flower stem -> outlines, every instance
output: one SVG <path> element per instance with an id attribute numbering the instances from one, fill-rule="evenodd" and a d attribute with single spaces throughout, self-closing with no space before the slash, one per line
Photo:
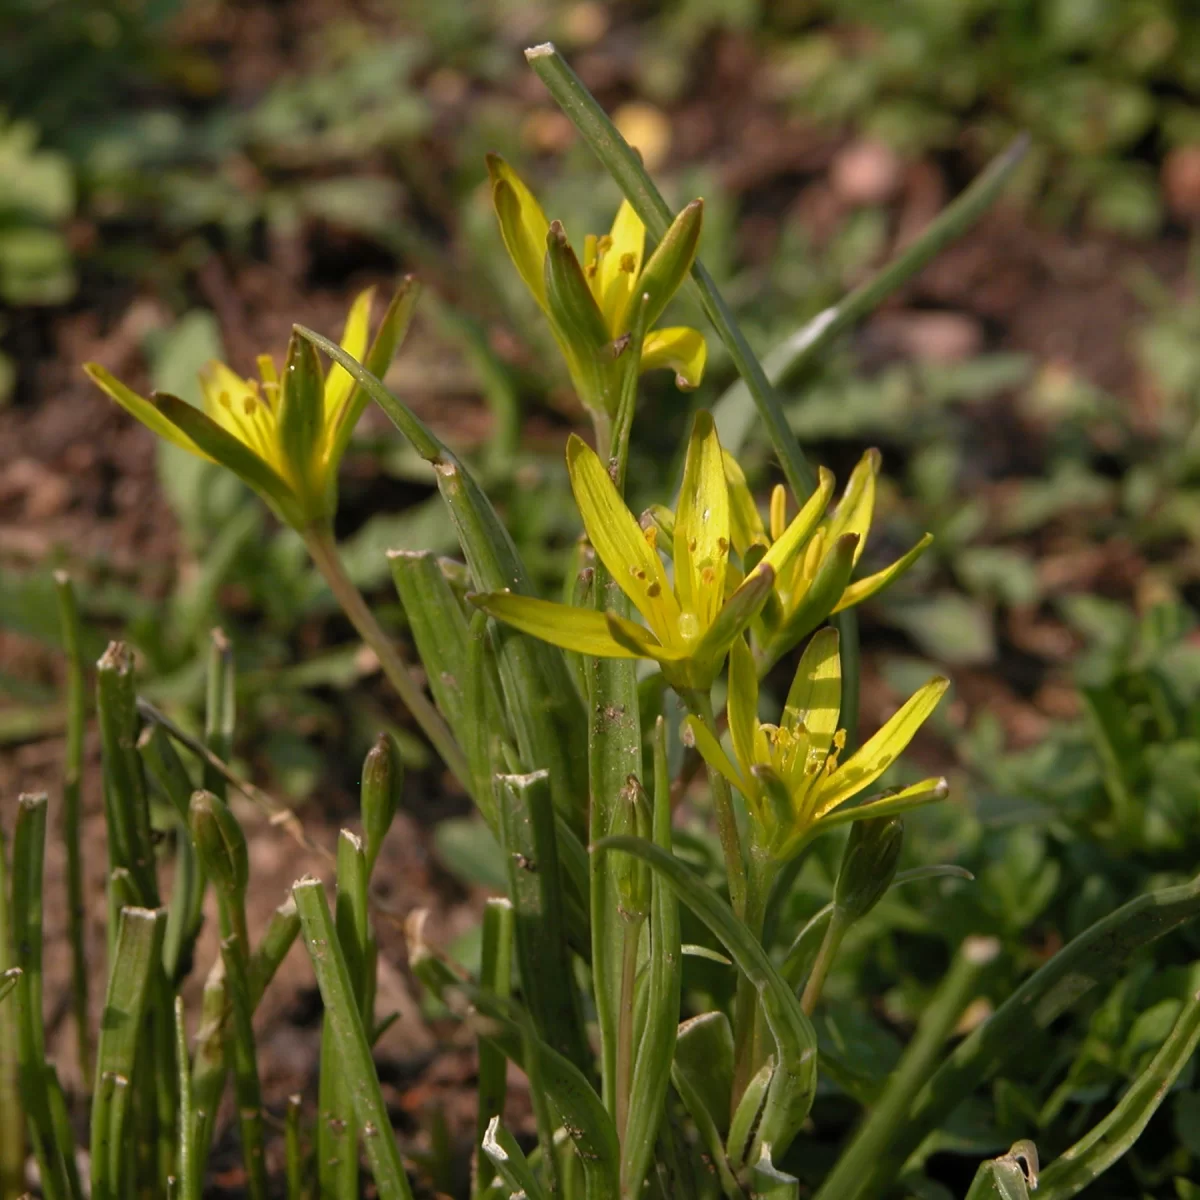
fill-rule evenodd
<path id="1" fill-rule="evenodd" d="M 329 526 L 314 526 L 304 532 L 304 540 L 314 563 L 325 579 L 342 609 L 364 641 L 376 655 L 387 678 L 449 769 L 469 792 L 471 785 L 471 776 L 466 758 L 444 721 L 424 694 L 400 658 L 393 644 L 377 622 L 362 596 L 347 574 Z"/>
<path id="2" fill-rule="evenodd" d="M 839 949 L 843 939 L 853 922 L 843 909 L 835 905 L 825 932 L 824 937 L 801 998 L 801 1006 L 808 1017 L 812 1015 L 820 998 L 825 980 Z"/>
<path id="3" fill-rule="evenodd" d="M 725 860 L 731 904 L 736 916 L 744 919 L 746 912 L 747 888 L 746 871 L 730 786 L 722 774 L 709 765 L 707 772 L 717 818 L 718 832 Z M 710 695 L 706 690 L 694 689 L 687 692 L 682 698 L 689 709 L 707 728 L 714 738 L 719 738 Z"/>

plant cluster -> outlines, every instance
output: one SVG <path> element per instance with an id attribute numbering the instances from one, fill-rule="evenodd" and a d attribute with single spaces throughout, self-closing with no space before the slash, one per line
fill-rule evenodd
<path id="1" fill-rule="evenodd" d="M 844 956 L 859 952 L 899 890 L 923 881 L 951 908 L 970 872 L 929 858 L 901 870 L 907 821 L 947 796 L 945 779 L 906 777 L 896 762 L 949 687 L 940 676 L 921 683 L 882 726 L 858 745 L 856 606 L 895 581 L 929 546 L 923 535 L 880 570 L 855 578 L 874 512 L 880 456 L 866 454 L 833 504 L 834 478 L 805 461 L 769 379 L 697 256 L 703 204 L 672 213 L 640 161 L 552 45 L 528 51 L 530 64 L 625 195 L 611 231 L 574 247 L 506 162 L 489 163 L 492 206 L 514 267 L 547 319 L 594 436 L 567 440 L 566 472 L 584 532 L 560 602 L 547 599 L 477 476 L 381 381 L 407 330 L 417 286 L 404 282 L 371 338 L 371 295 L 355 301 L 340 344 L 298 325 L 281 364 L 263 355 L 256 380 L 214 364 L 202 378 L 203 408 L 161 391 L 144 398 L 94 364 L 88 374 L 113 400 L 183 453 L 238 476 L 294 531 L 400 698 L 500 846 L 507 894 L 487 904 L 476 970 L 427 940 L 418 914 L 408 924 L 410 966 L 420 982 L 478 1038 L 480 1086 L 471 1197 L 872 1199 L 906 1186 L 938 1196 L 922 1165 L 984 1088 L 1005 1085 L 1013 1149 L 980 1164 L 967 1197 L 1073 1197 L 1128 1152 L 1188 1063 L 1200 1037 L 1200 989 L 1176 996 L 1117 1102 L 1061 1137 L 1053 1119 L 1085 1076 L 1086 1054 L 1066 1066 L 1071 1086 L 1039 1109 L 1024 1057 L 1075 1007 L 1127 968 L 1128 960 L 1200 911 L 1200 880 L 1165 878 L 1084 912 L 1071 941 L 1039 961 L 1014 990 L 995 987 L 1020 919 L 962 929 L 905 1047 L 895 1054 L 824 998 Z M 266 1134 L 252 1015 L 287 945 L 302 935 L 325 1006 L 317 1121 L 306 1131 L 297 1099 L 285 1119 L 288 1196 L 357 1197 L 362 1150 L 380 1197 L 412 1195 L 373 1064 L 375 946 L 369 877 L 398 803 L 399 755 L 385 737 L 362 768 L 362 833 L 339 838 L 333 913 L 319 880 L 303 878 L 255 945 L 246 924 L 249 859 L 228 789 L 275 806 L 230 769 L 235 684 L 228 645 L 218 638 L 208 666 L 206 736 L 193 739 L 137 693 L 129 650 L 115 642 L 96 667 L 109 850 L 109 938 L 104 1019 L 94 1051 L 86 1039 L 86 974 L 76 925 L 76 1008 L 91 1096 L 90 1195 L 200 1195 L 226 1076 L 232 1080 L 249 1196 L 268 1195 Z M 0 919 L 0 1097 L 22 1097 L 0 1108 L 0 1196 L 18 1190 L 27 1133 L 48 1200 L 82 1197 L 67 1100 L 46 1057 L 41 994 L 41 879 L 48 801 L 21 798 Z M 450 563 L 423 549 L 393 551 L 389 563 L 429 696 L 355 586 L 334 539 L 338 466 L 360 413 L 374 400 L 431 470 L 464 561 Z M 656 324 L 683 285 L 692 286 L 770 440 L 785 478 L 763 515 L 711 412 L 693 414 L 678 485 L 656 477 L 657 505 L 640 516 L 628 507 L 629 448 L 642 372 L 665 365 L 685 388 L 700 382 L 708 348 L 698 329 Z M 1152 672 L 1089 695 L 1107 802 L 1082 818 L 1113 837 L 1178 852 L 1191 827 L 1169 824 L 1170 798 L 1142 810 L 1131 797 L 1155 780 L 1112 772 L 1131 721 L 1172 743 L 1188 725 L 1194 694 Z M 1019 148 L 1001 160 L 902 257 L 783 348 L 792 369 L 900 284 L 987 205 L 1019 159 Z M 83 710 L 82 634 L 69 580 L 57 584 L 72 662 L 65 813 L 74 913 L 80 904 L 78 810 Z M 191 1047 L 182 998 L 209 883 L 222 935 Z M 504 1123 L 508 1064 L 528 1076 L 537 1140 L 522 1144 Z M 1026 1135 L 1048 1129 L 1055 1157 L 1045 1166 Z M 820 902 L 796 919 L 815 872 L 826 872 Z M 175 849 L 166 903 L 157 865 L 163 843 Z M 1126 975 L 1115 1005 L 1141 998 Z"/>

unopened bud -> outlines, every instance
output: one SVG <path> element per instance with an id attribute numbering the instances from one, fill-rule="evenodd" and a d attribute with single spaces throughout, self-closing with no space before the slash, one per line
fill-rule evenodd
<path id="1" fill-rule="evenodd" d="M 834 904 L 849 920 L 857 920 L 866 915 L 886 893 L 895 875 L 903 840 L 903 821 L 897 817 L 880 817 L 854 822 L 846 845 L 834 890 Z"/>
<path id="2" fill-rule="evenodd" d="M 226 804 L 211 792 L 199 790 L 192 795 L 189 807 L 189 825 L 196 848 L 206 873 L 216 886 L 232 897 L 239 898 L 243 896 L 248 882 L 249 868 L 246 841 L 239 823 Z"/>
<path id="3" fill-rule="evenodd" d="M 368 875 L 373 868 L 384 839 L 398 810 L 403 780 L 403 770 L 397 749 L 391 737 L 382 732 L 365 758 L 362 772 L 360 798 Z"/>

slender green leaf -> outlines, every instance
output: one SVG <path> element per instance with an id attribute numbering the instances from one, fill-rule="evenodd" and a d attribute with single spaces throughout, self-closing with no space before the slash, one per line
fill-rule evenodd
<path id="1" fill-rule="evenodd" d="M 493 1157 L 485 1146 L 493 1124 L 502 1117 L 507 1091 L 507 1066 L 503 1053 L 489 1041 L 480 1038 L 478 1048 L 478 1102 L 476 1128 L 476 1151 L 473 1157 L 472 1200 L 485 1200 L 495 1175 Z M 500 1000 L 507 1000 L 511 993 L 514 926 L 512 903 L 506 898 L 493 898 L 486 903 L 483 920 L 480 986 Z"/>
<path id="2" fill-rule="evenodd" d="M 98 1044 L 91 1128 L 91 1194 L 94 1200 L 123 1200 L 129 1194 L 124 1176 L 128 1155 L 126 1122 L 143 1023 L 154 977 L 161 961 L 161 946 L 165 925 L 165 911 L 126 906 L 121 910 Z"/>
<path id="3" fill-rule="evenodd" d="M 584 832 L 585 758 L 579 736 L 585 727 L 580 703 L 561 652 L 542 642 L 492 623 L 489 633 L 495 645 L 502 686 L 523 762 L 532 768 L 549 770 L 556 810 L 578 834 Z M 532 584 L 511 537 L 484 493 L 459 460 L 368 370 L 331 341 L 299 325 L 296 330 L 347 370 L 433 468 L 438 487 L 446 503 L 477 588 L 485 592 L 509 590 L 532 596 Z"/>
<path id="4" fill-rule="evenodd" d="M 495 1116 L 490 1120 L 481 1144 L 483 1152 L 509 1191 L 510 1197 L 520 1197 L 526 1200 L 550 1200 L 542 1187 L 516 1141 L 500 1123 L 500 1116 Z"/>
<path id="5" fill-rule="evenodd" d="M 515 942 L 523 997 L 540 1037 L 582 1069 L 590 1062 L 565 935 L 566 925 L 563 909 L 556 832 L 548 779 L 545 770 L 525 775 L 496 775 L 495 795 L 509 879 L 509 893 L 514 909 Z"/>
<path id="6" fill-rule="evenodd" d="M 794 993 L 744 924 L 692 871 L 663 848 L 635 837 L 608 838 L 595 847 L 595 852 L 623 851 L 643 857 L 722 942 L 740 970 L 757 990 L 765 1017 L 775 1040 L 777 1055 L 767 1100 L 750 1151 L 754 1162 L 764 1144 L 769 1143 L 782 1155 L 807 1116 L 815 1093 L 817 1057 L 816 1034 Z"/>
<path id="7" fill-rule="evenodd" d="M 412 1194 L 397 1147 L 354 992 L 354 988 L 320 881 L 306 877 L 293 885 L 293 894 L 323 1001 L 332 1021 L 334 1046 L 350 1086 L 356 1119 L 359 1125 L 379 1196 L 384 1200 L 411 1200 Z"/>

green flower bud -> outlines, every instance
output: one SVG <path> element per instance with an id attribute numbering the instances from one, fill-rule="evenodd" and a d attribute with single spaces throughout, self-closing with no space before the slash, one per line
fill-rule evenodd
<path id="1" fill-rule="evenodd" d="M 834 904 L 849 920 L 857 920 L 866 915 L 886 893 L 894 877 L 903 842 L 903 821 L 898 817 L 880 817 L 854 822 L 843 855 L 834 891 Z"/>
<path id="2" fill-rule="evenodd" d="M 246 841 L 239 823 L 226 804 L 212 793 L 198 789 L 192 796 L 189 807 L 189 825 L 196 848 L 206 873 L 227 896 L 240 902 L 248 883 L 249 868 Z"/>
<path id="3" fill-rule="evenodd" d="M 618 905 L 623 918 L 632 923 L 643 921 L 649 912 L 651 885 L 650 869 L 644 861 L 629 854 L 616 854 L 614 858 L 613 869 L 618 895 Z M 650 840 L 652 836 L 652 814 L 649 799 L 639 779 L 631 774 L 618 795 L 610 829 L 611 836 L 631 835 Z"/>
<path id="4" fill-rule="evenodd" d="M 373 868 L 383 841 L 398 810 L 403 780 L 403 769 L 393 739 L 381 732 L 365 759 L 362 772 L 360 799 L 368 875 Z"/>
<path id="5" fill-rule="evenodd" d="M 687 205 L 676 217 L 644 268 L 637 286 L 638 291 L 650 297 L 645 319 L 648 327 L 661 315 L 667 304 L 687 277 L 695 259 L 703 218 L 703 201 L 697 198 Z"/>

